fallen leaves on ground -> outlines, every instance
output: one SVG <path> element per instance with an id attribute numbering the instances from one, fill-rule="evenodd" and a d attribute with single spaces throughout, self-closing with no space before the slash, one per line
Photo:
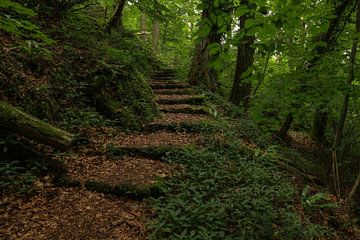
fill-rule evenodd
<path id="1" fill-rule="evenodd" d="M 134 239 L 146 239 L 145 218 L 145 208 L 143 203 L 127 199 L 117 199 L 111 198 L 102 194 L 83 190 L 68 188 L 45 188 L 37 195 L 28 199 L 24 199 L 13 196 L 2 197 L 0 200 L 0 239 L 32 239 L 36 240 L 55 239 L 117 239 L 121 240 Z"/>
<path id="2" fill-rule="evenodd" d="M 105 146 L 110 144 L 118 146 L 136 146 L 145 147 L 166 145 L 167 146 L 173 146 L 191 144 L 198 142 L 200 138 L 200 135 L 195 133 L 178 133 L 162 131 L 159 131 L 154 133 L 134 133 L 130 134 L 120 133 L 120 132 L 112 136 L 101 134 L 93 134 L 90 138 L 92 142 Z"/>
<path id="3" fill-rule="evenodd" d="M 157 95 L 156 99 L 159 100 L 183 100 L 195 97 L 198 97 L 198 95 L 178 95 L 170 94 L 172 95 L 166 94 L 160 94 L 162 95 Z"/>
<path id="4" fill-rule="evenodd" d="M 152 122 L 153 124 L 156 123 L 171 123 L 190 122 L 198 122 L 206 120 L 210 119 L 209 118 L 207 115 L 203 114 L 195 114 L 177 113 L 165 113 L 162 118 L 157 119 Z"/>
<path id="5" fill-rule="evenodd" d="M 160 106 L 159 104 L 160 110 L 165 109 L 201 109 L 204 107 L 202 106 L 187 104 L 177 104 L 171 105 L 161 104 Z"/>
<path id="6" fill-rule="evenodd" d="M 155 183 L 158 177 L 169 177 L 173 168 L 171 165 L 154 160 L 137 157 L 127 157 L 115 161 L 111 160 L 104 156 L 94 156 L 90 157 L 86 156 L 78 156 L 66 159 L 67 165 L 69 171 L 68 174 L 73 178 L 82 181 L 90 180 L 95 181 L 100 181 L 108 184 L 114 186 L 124 182 L 130 182 L 139 185 L 149 185 Z"/>

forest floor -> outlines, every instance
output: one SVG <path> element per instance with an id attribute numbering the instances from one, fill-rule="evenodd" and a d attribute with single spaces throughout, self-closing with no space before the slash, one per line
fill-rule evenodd
<path id="1" fill-rule="evenodd" d="M 70 178 L 81 183 L 77 187 L 65 186 L 58 186 L 51 183 L 51 179 L 47 176 L 35 183 L 37 195 L 27 198 L 22 198 L 15 195 L 2 196 L 0 202 L 0 239 L 143 239 L 147 238 L 146 218 L 154 214 L 151 209 L 147 208 L 142 197 L 121 197 L 106 193 L 87 190 L 86 183 L 90 181 L 101 183 L 113 188 L 126 185 L 136 186 L 142 189 L 152 185 L 162 178 L 169 178 L 174 171 L 181 170 L 182 166 L 174 164 L 165 163 L 156 157 L 142 156 L 138 154 L 116 158 L 105 152 L 109 148 L 154 148 L 183 147 L 200 143 L 202 138 L 201 134 L 165 130 L 170 124 L 192 123 L 210 119 L 210 117 L 202 112 L 201 99 L 192 89 L 181 83 L 166 81 L 152 81 L 151 85 L 154 90 L 162 115 L 149 124 L 153 130 L 138 133 L 126 134 L 113 127 L 101 127 L 85 128 L 80 131 L 90 139 L 90 144 L 83 148 L 64 155 L 54 155 L 65 163 Z"/>
<path id="2" fill-rule="evenodd" d="M 204 96 L 188 85 L 176 81 L 175 76 L 169 76 L 165 73 L 159 73 L 160 77 L 150 81 L 159 109 L 162 113 L 158 118 L 143 126 L 142 130 L 134 133 L 125 133 L 117 128 L 107 126 L 83 127 L 78 130 L 88 139 L 88 143 L 66 154 L 52 153 L 51 158 L 63 164 L 67 170 L 65 175 L 55 181 L 53 175 L 46 175 L 34 182 L 35 193 L 29 197 L 22 197 L 17 194 L 0 196 L 0 239 L 149 239 L 168 239 L 172 238 L 185 239 L 225 239 L 236 239 L 240 236 L 247 236 L 253 239 L 267 239 L 272 236 L 276 239 L 359 239 L 351 228 L 342 229 L 340 234 L 345 233 L 346 237 L 340 237 L 331 230 L 332 225 L 338 225 L 332 210 L 335 200 L 329 196 L 321 194 L 311 184 L 299 181 L 302 177 L 287 173 L 276 164 L 277 152 L 268 150 L 260 150 L 255 143 L 240 138 L 231 130 L 216 117 L 216 113 L 209 114 L 208 103 Z M 292 134 L 293 138 L 300 141 L 293 146 L 295 150 L 299 145 L 313 147 L 307 139 Z M 297 164 L 302 173 L 307 173 L 302 163 L 292 163 L 293 151 L 286 158 L 292 164 Z M 239 128 L 244 129 L 250 126 L 245 123 L 240 123 Z M 255 130 L 249 127 L 250 134 L 255 134 Z"/>

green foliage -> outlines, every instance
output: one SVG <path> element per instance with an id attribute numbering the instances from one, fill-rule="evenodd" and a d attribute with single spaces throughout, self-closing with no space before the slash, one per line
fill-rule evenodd
<path id="1" fill-rule="evenodd" d="M 19 161 L 13 161 L 11 162 L 0 162 L 0 185 L 2 193 L 9 192 L 16 192 L 20 194 L 27 194 L 33 191 L 31 184 L 37 179 L 32 172 L 22 167 Z"/>
<path id="2" fill-rule="evenodd" d="M 17 36 L 27 37 L 29 36 L 34 39 L 41 40 L 48 44 L 52 43 L 52 40 L 47 37 L 39 28 L 37 25 L 27 19 L 36 16 L 36 13 L 31 9 L 25 7 L 19 3 L 8 0 L 4 0 L 0 2 L 0 30 L 13 34 Z"/>
<path id="3" fill-rule="evenodd" d="M 93 109 L 86 108 L 81 110 L 72 108 L 69 108 L 64 110 L 63 117 L 63 126 L 68 129 L 69 128 L 77 127 L 82 126 L 92 127 L 101 125 L 102 126 L 110 126 L 114 124 L 114 122 L 108 119 L 106 119 Z"/>
<path id="4" fill-rule="evenodd" d="M 156 208 L 157 218 L 148 223 L 151 230 L 150 239 L 265 239 L 269 238 L 278 239 L 315 239 L 326 234 L 327 230 L 319 226 L 306 222 L 302 222 L 294 210 L 294 188 L 287 182 L 287 177 L 279 173 L 276 167 L 270 167 L 266 162 L 257 160 L 250 156 L 244 155 L 239 144 L 234 143 L 225 147 L 221 146 L 212 146 L 200 151 L 190 151 L 183 155 L 170 156 L 166 160 L 172 163 L 182 164 L 186 166 L 186 171 L 180 172 L 166 182 L 164 189 L 166 196 L 152 201 L 152 206 Z"/>
<path id="5" fill-rule="evenodd" d="M 301 195 L 301 199 L 303 203 L 303 205 L 306 211 L 313 211 L 319 209 L 332 208 L 336 208 L 338 204 L 334 203 L 329 203 L 328 200 L 329 197 L 328 194 L 322 193 L 317 193 L 313 195 L 310 194 L 310 186 L 307 185 L 304 189 Z"/>

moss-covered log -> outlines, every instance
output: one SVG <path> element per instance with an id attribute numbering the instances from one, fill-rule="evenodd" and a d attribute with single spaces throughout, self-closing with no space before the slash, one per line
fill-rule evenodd
<path id="1" fill-rule="evenodd" d="M 55 148 L 64 150 L 71 146 L 74 136 L 73 134 L 67 132 L 57 128 L 39 119 L 32 116 L 9 104 L 0 100 L 0 127 L 3 131 L 15 133 L 17 134 Z"/>

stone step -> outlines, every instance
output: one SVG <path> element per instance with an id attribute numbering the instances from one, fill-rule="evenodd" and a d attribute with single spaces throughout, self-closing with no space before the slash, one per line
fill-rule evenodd
<path id="1" fill-rule="evenodd" d="M 178 123 L 158 123 L 148 124 L 146 125 L 141 129 L 145 132 L 167 131 L 176 132 L 197 133 L 213 133 L 219 131 L 219 126 L 213 123 L 209 122 L 182 122 Z"/>
<path id="2" fill-rule="evenodd" d="M 176 95 L 194 95 L 196 93 L 194 89 L 188 88 L 189 89 L 184 88 L 178 89 L 174 88 L 176 89 L 155 89 L 154 92 L 155 94 L 159 94 Z"/>
<path id="3" fill-rule="evenodd" d="M 132 147 L 134 146 L 126 147 L 119 147 L 109 146 L 106 151 L 109 156 L 115 158 L 122 158 L 126 156 L 131 157 L 143 157 L 152 159 L 156 160 L 161 159 L 163 159 L 172 155 L 183 154 L 184 154 L 189 147 L 187 146 L 176 147 L 174 146 L 169 146 L 147 147 Z"/>
<path id="4" fill-rule="evenodd" d="M 189 123 L 202 122 L 211 119 L 209 115 L 207 114 L 196 114 L 178 113 L 164 113 L 161 118 L 156 119 L 149 124 L 153 124 L 178 123 L 185 123 L 183 122 Z"/>
<path id="5" fill-rule="evenodd" d="M 191 107 L 187 108 L 160 108 L 160 111 L 164 113 L 178 113 L 195 114 L 207 114 L 207 111 L 203 108 L 196 108 Z"/>
<path id="6" fill-rule="evenodd" d="M 64 186 L 74 188 L 79 188 L 89 190 L 89 191 L 107 194 L 117 197 L 122 198 L 126 197 L 127 198 L 137 200 L 142 200 L 146 198 L 155 197 L 159 197 L 163 194 L 159 185 L 160 184 L 153 184 L 146 186 L 140 186 L 126 182 L 119 183 L 116 185 L 111 185 L 107 183 L 100 181 L 93 181 L 91 180 L 81 181 L 73 179 L 67 176 L 63 176 L 60 178 L 56 178 L 54 181 L 54 185 L 59 187 L 60 186 Z"/>
<path id="7" fill-rule="evenodd" d="M 165 145 L 179 146 L 184 145 L 191 144 L 195 144 L 200 141 L 201 135 L 193 133 L 172 133 L 164 131 L 159 131 L 152 133 L 144 133 L 138 132 L 140 133 L 122 134 L 118 134 L 114 136 L 101 139 L 103 145 L 112 145 L 122 147 L 127 147 L 131 146 L 140 147 L 153 147 Z M 163 121 L 163 117 L 156 120 L 159 121 Z"/>
<path id="8" fill-rule="evenodd" d="M 153 89 L 182 89 L 180 88 L 184 89 L 192 87 L 188 84 L 173 84 L 175 83 L 168 84 L 160 83 L 162 84 L 158 83 L 150 83 L 150 87 Z"/>
<path id="9" fill-rule="evenodd" d="M 200 96 L 190 96 L 192 95 L 187 96 L 188 95 L 182 95 L 185 96 L 187 97 L 186 98 L 182 98 L 164 99 L 157 99 L 156 103 L 157 102 L 159 104 L 173 105 L 184 104 L 197 105 L 201 105 L 204 103 L 205 99 L 204 97 Z"/>

